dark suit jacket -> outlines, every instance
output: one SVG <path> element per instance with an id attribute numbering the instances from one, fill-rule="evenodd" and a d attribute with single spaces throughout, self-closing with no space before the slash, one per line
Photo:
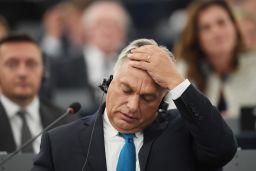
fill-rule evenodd
<path id="1" fill-rule="evenodd" d="M 51 82 L 53 82 L 57 89 L 58 88 L 79 88 L 87 86 L 89 86 L 88 83 L 89 85 L 87 78 L 87 67 L 83 56 L 79 56 L 79 57 L 70 58 L 66 59 L 51 59 L 49 62 L 49 69 Z"/>
<path id="2" fill-rule="evenodd" d="M 139 154 L 139 159 L 141 171 L 154 171 L 158 170 L 163 171 L 210 171 L 225 165 L 235 154 L 237 146 L 235 139 L 231 131 L 225 123 L 215 107 L 212 106 L 209 101 L 191 85 L 183 94 L 180 98 L 175 101 L 178 110 L 171 110 L 166 112 L 160 113 L 158 118 L 144 131 L 144 142 Z M 106 165 L 102 114 L 105 107 L 103 106 L 98 114 L 83 118 L 75 122 L 55 129 L 46 133 L 42 139 L 41 150 L 38 156 L 36 157 L 32 171 L 80 171 L 85 163 L 86 157 L 88 153 L 88 160 L 84 170 L 89 171 L 106 171 Z M 91 138 L 93 124 L 96 119 L 96 125 Z M 88 148 L 91 139 L 91 148 Z"/>
<path id="3" fill-rule="evenodd" d="M 10 121 L 9 123 L 8 117 L 4 108 L 1 102 L 0 103 L 0 151 L 6 151 L 9 153 L 14 151 L 15 149 L 16 151 L 16 146 L 13 134 L 11 128 Z M 60 109 L 47 102 L 40 100 L 40 107 L 39 112 L 40 110 L 40 115 L 42 123 L 42 126 L 45 128 L 47 126 L 64 112 Z M 60 122 L 58 125 L 61 124 Z"/>
<path id="4" fill-rule="evenodd" d="M 69 98 L 74 99 L 69 103 L 72 103 L 72 101 L 77 101 L 77 95 L 76 91 L 78 90 L 82 91 L 79 94 L 84 97 L 86 96 L 87 98 L 79 101 L 82 103 L 82 114 L 87 113 L 85 114 L 90 114 L 94 113 L 97 109 L 99 105 L 97 102 L 98 100 L 95 96 L 93 86 L 89 83 L 88 78 L 87 68 L 87 64 L 85 63 L 84 56 L 80 56 L 72 58 L 64 59 L 51 60 L 49 69 L 50 69 L 49 83 L 53 89 L 53 94 L 59 91 L 61 91 L 61 95 L 66 92 L 74 92 L 70 94 L 69 93 Z"/>

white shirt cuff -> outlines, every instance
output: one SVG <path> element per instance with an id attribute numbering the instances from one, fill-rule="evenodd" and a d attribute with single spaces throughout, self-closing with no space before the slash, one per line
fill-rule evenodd
<path id="1" fill-rule="evenodd" d="M 169 103 L 173 100 L 175 100 L 179 98 L 190 85 L 191 84 L 189 80 L 187 79 L 186 79 L 177 86 L 168 92 L 169 93 L 165 96 L 165 100 L 164 101 L 168 103 Z"/>

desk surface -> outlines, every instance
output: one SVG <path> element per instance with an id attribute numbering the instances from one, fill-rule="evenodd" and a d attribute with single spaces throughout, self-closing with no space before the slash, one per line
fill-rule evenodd
<path id="1" fill-rule="evenodd" d="M 256 150 L 238 150 L 235 156 L 223 169 L 223 171 L 255 171 L 256 169 Z"/>
<path id="2" fill-rule="evenodd" d="M 2 166 L 0 166 L 0 171 L 27 171 L 31 170 L 33 162 L 33 158 L 35 157 L 35 154 L 19 154 L 15 156 L 12 159 L 7 162 Z M 0 154 L 0 161 L 4 160 L 7 156 L 7 155 Z"/>
<path id="3" fill-rule="evenodd" d="M 223 168 L 223 171 L 255 171 L 256 169 L 256 150 L 238 150 L 236 154 L 232 160 Z M 35 154 L 20 154 L 18 155 L 17 155 L 6 163 L 4 166 L 0 167 L 0 171 L 15 171 L 17 170 L 22 171 L 26 171 L 31 170 L 33 162 L 33 158 L 35 157 Z M 8 156 L 0 154 L 0 162 Z"/>

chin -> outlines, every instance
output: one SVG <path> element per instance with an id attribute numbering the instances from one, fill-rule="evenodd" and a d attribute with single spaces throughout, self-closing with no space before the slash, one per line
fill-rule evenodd
<path id="1" fill-rule="evenodd" d="M 128 133 L 134 132 L 134 130 L 132 126 L 127 124 L 128 123 L 119 123 L 119 125 L 118 123 L 116 127 L 115 127 L 119 132 Z"/>
<path id="2" fill-rule="evenodd" d="M 17 98 L 21 100 L 22 100 L 25 99 L 23 100 L 29 99 L 34 97 L 35 96 L 30 93 L 20 93 L 18 94 L 17 92 L 16 97 Z"/>
<path id="3" fill-rule="evenodd" d="M 125 133 L 135 133 L 139 131 L 135 130 L 131 129 L 132 130 L 128 129 L 121 129 L 119 130 L 118 131 L 118 132 Z"/>

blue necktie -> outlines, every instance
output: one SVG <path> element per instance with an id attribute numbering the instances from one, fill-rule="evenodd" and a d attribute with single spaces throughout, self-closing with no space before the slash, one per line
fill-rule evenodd
<path id="1" fill-rule="evenodd" d="M 133 141 L 134 135 L 135 134 L 119 134 L 125 139 L 125 143 L 119 155 L 118 164 L 117 162 L 117 167 L 116 171 L 135 171 L 136 169 L 136 164 L 135 166 L 136 161 L 135 146 Z"/>

